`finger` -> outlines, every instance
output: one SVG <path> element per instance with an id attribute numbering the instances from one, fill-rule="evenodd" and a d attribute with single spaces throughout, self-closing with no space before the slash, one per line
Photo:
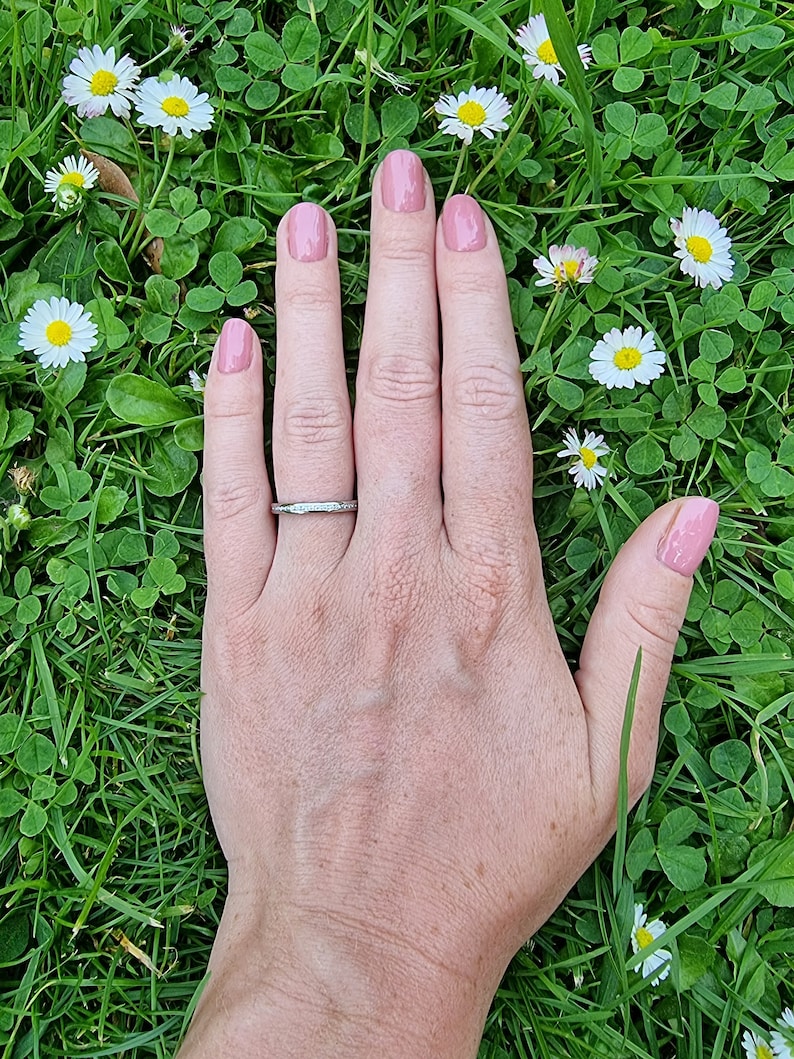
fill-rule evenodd
<path id="1" fill-rule="evenodd" d="M 371 261 L 365 321 L 356 388 L 354 427 L 359 500 L 358 527 L 374 519 L 380 531 L 385 511 L 393 524 L 412 534 L 419 525 L 427 533 L 429 515 L 435 512 L 434 525 L 440 525 L 440 424 L 438 358 L 438 316 L 435 281 L 434 252 L 435 214 L 431 184 L 418 157 L 403 149 L 389 154 L 375 176 L 372 195 Z"/>
<path id="2" fill-rule="evenodd" d="M 595 786 L 614 797 L 619 763 L 620 738 L 631 677 L 638 649 L 642 647 L 642 661 L 631 737 L 628 770 L 630 798 L 633 804 L 650 783 L 654 772 L 660 710 L 669 677 L 673 653 L 686 612 L 692 586 L 692 575 L 703 559 L 714 535 L 719 509 L 714 501 L 697 496 L 668 503 L 645 520 L 619 552 L 607 574 L 583 644 L 576 681 L 587 713 L 591 755 L 591 772 Z"/>
<path id="3" fill-rule="evenodd" d="M 278 229 L 276 283 L 277 353 L 273 430 L 273 456 L 276 491 L 279 502 L 349 500 L 354 496 L 354 471 L 350 404 L 345 374 L 335 230 L 328 214 L 316 204 L 305 202 L 294 206 L 282 221 Z M 279 515 L 277 555 L 293 562 L 299 553 L 303 562 L 323 557 L 334 563 L 349 541 L 355 516 L 346 514 Z"/>
<path id="4" fill-rule="evenodd" d="M 205 428 L 203 482 L 204 510 L 204 546 L 207 565 L 209 594 L 243 611 L 259 597 L 272 561 L 275 544 L 275 522 L 270 512 L 271 494 L 264 458 L 263 420 L 263 377 L 261 348 L 254 330 L 244 320 L 232 319 L 225 322 L 214 350 L 205 390 Z"/>
<path id="5" fill-rule="evenodd" d="M 490 533 L 501 539 L 524 540 L 531 525 L 532 461 L 530 434 L 503 264 L 493 228 L 477 202 L 469 196 L 457 195 L 446 202 L 437 233 L 437 272 L 443 336 L 442 409 L 443 424 L 442 463 L 445 527 L 453 549 L 466 548 Z"/>

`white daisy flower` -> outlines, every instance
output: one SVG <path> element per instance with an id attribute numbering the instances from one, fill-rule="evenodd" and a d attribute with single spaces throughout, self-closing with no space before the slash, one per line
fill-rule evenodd
<path id="1" fill-rule="evenodd" d="M 676 248 L 674 256 L 681 259 L 680 266 L 682 272 L 694 278 L 696 286 L 705 288 L 708 284 L 717 289 L 732 278 L 734 269 L 732 256 L 728 253 L 732 241 L 713 213 L 695 208 L 685 207 L 681 221 L 671 217 L 670 222 Z"/>
<path id="2" fill-rule="evenodd" d="M 213 122 L 214 112 L 207 93 L 200 93 L 190 80 L 179 75 L 175 75 L 165 82 L 155 78 L 147 78 L 139 88 L 136 104 L 139 123 L 152 127 L 161 127 L 167 135 L 172 136 L 180 133 L 189 140 L 194 132 L 208 130 Z"/>
<path id="3" fill-rule="evenodd" d="M 564 74 L 564 70 L 559 60 L 550 38 L 545 17 L 542 13 L 531 17 L 528 22 L 517 31 L 515 39 L 524 52 L 524 61 L 532 70 L 534 79 L 545 78 L 556 85 Z M 578 45 L 579 56 L 584 67 L 588 68 L 593 58 L 589 45 Z"/>
<path id="4" fill-rule="evenodd" d="M 757 1034 L 751 1031 L 747 1030 L 743 1033 L 742 1044 L 748 1059 L 775 1059 L 770 1044 Z"/>
<path id="5" fill-rule="evenodd" d="M 504 120 L 510 113 L 512 108 L 505 96 L 495 88 L 479 88 L 474 86 L 468 91 L 460 92 L 457 97 L 451 94 L 443 95 L 435 104 L 436 112 L 445 117 L 440 126 L 441 133 L 458 136 L 467 144 L 471 143 L 475 130 L 480 132 L 489 139 L 493 139 L 494 132 L 506 130 L 508 126 Z"/>
<path id="6" fill-rule="evenodd" d="M 44 187 L 46 192 L 52 194 L 54 204 L 65 210 L 79 200 L 83 193 L 94 186 L 99 176 L 98 170 L 90 161 L 81 156 L 68 156 L 59 165 L 46 173 Z"/>
<path id="7" fill-rule="evenodd" d="M 666 925 L 659 918 L 649 922 L 641 904 L 635 904 L 634 923 L 631 936 L 632 949 L 635 954 L 640 952 L 650 945 L 666 931 Z M 664 949 L 657 949 L 634 968 L 637 973 L 641 970 L 644 978 L 652 976 L 650 985 L 657 985 L 669 975 L 672 953 Z M 667 964 L 662 971 L 658 970 L 663 964 Z"/>
<path id="8" fill-rule="evenodd" d="M 83 306 L 64 297 L 52 297 L 48 300 L 38 299 L 29 310 L 20 326 L 19 343 L 22 348 L 33 352 L 43 367 L 63 367 L 71 361 L 84 361 L 86 353 L 96 345 L 98 329 L 89 312 L 85 311 Z"/>
<path id="9" fill-rule="evenodd" d="M 567 284 L 588 283 L 592 281 L 598 258 L 591 256 L 586 248 L 577 248 L 569 244 L 561 246 L 553 245 L 549 247 L 549 257 L 539 257 L 533 260 L 533 264 L 541 276 L 540 280 L 536 281 L 537 286 L 554 285 L 558 291 Z"/>
<path id="10" fill-rule="evenodd" d="M 599 458 L 609 453 L 610 449 L 603 443 L 603 435 L 597 435 L 591 431 L 587 431 L 583 441 L 580 441 L 575 430 L 570 428 L 563 432 L 564 449 L 557 453 L 559 458 L 576 457 L 576 461 L 568 469 L 574 480 L 576 486 L 591 490 L 602 483 L 603 479 L 608 475 L 608 470 L 599 463 Z"/>
<path id="11" fill-rule="evenodd" d="M 204 393 L 207 378 L 207 374 L 201 375 L 191 368 L 188 373 L 188 377 L 193 390 L 197 392 Z"/>
<path id="12" fill-rule="evenodd" d="M 776 1024 L 781 1028 L 783 1032 L 775 1031 L 771 1034 L 770 1041 L 773 1054 L 778 1059 L 794 1059 L 794 1011 L 790 1008 L 785 1008 Z"/>
<path id="13" fill-rule="evenodd" d="M 644 333 L 640 327 L 628 327 L 622 331 L 614 327 L 598 341 L 591 352 L 589 370 L 592 377 L 609 388 L 634 388 L 636 383 L 647 384 L 657 378 L 664 372 L 665 354 L 656 348 L 653 332 Z"/>
<path id="14" fill-rule="evenodd" d="M 80 48 L 77 56 L 70 64 L 70 74 L 65 77 L 62 88 L 62 98 L 68 105 L 77 107 L 77 114 L 81 117 L 92 117 L 103 115 L 109 106 L 116 117 L 129 117 L 140 69 L 128 56 L 122 56 L 116 61 L 114 46 L 104 52 L 97 44 L 91 48 Z"/>

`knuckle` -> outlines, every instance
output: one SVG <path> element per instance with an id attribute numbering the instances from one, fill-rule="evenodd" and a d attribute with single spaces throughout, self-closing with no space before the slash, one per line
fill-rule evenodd
<path id="1" fill-rule="evenodd" d="M 279 290 L 277 299 L 279 311 L 285 311 L 302 315 L 319 316 L 339 312 L 339 302 L 338 295 L 327 284 L 319 283 L 303 282 Z"/>
<path id="2" fill-rule="evenodd" d="M 350 418 L 349 407 L 345 407 L 342 401 L 326 395 L 314 398 L 307 396 L 290 403 L 284 411 L 282 435 L 287 441 L 302 444 L 333 444 L 345 441 L 350 429 L 349 422 Z"/>
<path id="3" fill-rule="evenodd" d="M 490 420 L 511 420 L 520 415 L 524 415 L 524 397 L 517 365 L 512 367 L 483 358 L 478 362 L 474 359 L 456 370 L 452 379 L 452 397 L 457 407 L 469 411 L 472 415 L 486 417 Z"/>
<path id="4" fill-rule="evenodd" d="M 439 391 L 439 379 L 437 369 L 428 359 L 415 353 L 376 353 L 372 359 L 367 382 L 370 393 L 376 398 L 386 401 L 403 402 L 426 401 L 436 399 Z"/>
<path id="5" fill-rule="evenodd" d="M 262 509 L 269 503 L 269 492 L 264 483 L 234 476 L 234 470 L 230 468 L 228 480 L 220 482 L 204 492 L 205 517 L 208 522 L 222 523 Z"/>
<path id="6" fill-rule="evenodd" d="M 429 269 L 434 267 L 434 247 L 432 238 L 419 241 L 415 232 L 405 230 L 404 226 L 398 225 L 386 232 L 382 232 L 378 241 L 377 250 L 378 260 L 387 266 L 392 265 L 403 267 L 407 265 L 406 273 L 413 278 L 417 267 Z"/>
<path id="7" fill-rule="evenodd" d="M 631 624 L 642 633 L 643 649 L 668 663 L 677 642 L 680 630 L 680 620 L 670 601 L 663 598 L 655 599 L 650 595 L 646 598 L 630 597 L 626 603 L 626 611 Z"/>

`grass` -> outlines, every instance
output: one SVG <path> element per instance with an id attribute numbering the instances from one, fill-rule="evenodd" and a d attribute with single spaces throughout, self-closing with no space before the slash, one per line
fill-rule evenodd
<path id="1" fill-rule="evenodd" d="M 422 155 L 442 202 L 462 159 L 458 144 L 439 135 L 431 107 L 442 90 L 495 83 L 527 117 L 493 144 L 477 139 L 459 166 L 457 188 L 473 185 L 500 234 L 522 354 L 537 455 L 537 513 L 551 602 L 565 651 L 573 661 L 608 562 L 640 519 L 669 497 L 700 491 L 723 505 L 717 540 L 697 580 L 667 697 L 656 780 L 627 821 L 625 854 L 609 847 L 509 968 L 489 1017 L 480 1057 L 739 1057 L 745 1029 L 767 1035 L 794 995 L 794 666 L 794 443 L 788 424 L 794 340 L 794 220 L 786 182 L 794 178 L 794 22 L 789 4 L 683 0 L 672 5 L 582 1 L 571 12 L 575 41 L 558 0 L 544 6 L 565 62 L 578 40 L 592 43 L 596 63 L 553 86 L 532 82 L 511 35 L 530 13 L 525 3 L 470 0 L 290 0 L 265 7 L 222 2 L 111 5 L 103 0 L 14 1 L 0 16 L 0 263 L 4 278 L 0 330 L 0 506 L 3 554 L 0 589 L 0 1058 L 172 1055 L 200 984 L 223 900 L 225 872 L 207 817 L 197 754 L 198 663 L 204 590 L 198 481 L 202 398 L 187 382 L 188 370 L 204 371 L 222 316 L 244 310 L 260 333 L 272 373 L 274 230 L 282 211 L 302 197 L 323 203 L 338 223 L 349 368 L 354 366 L 365 298 L 369 178 L 383 152 L 407 144 Z M 60 103 L 60 83 L 77 46 L 115 44 L 157 74 L 169 64 L 212 94 L 218 118 L 211 132 L 171 144 L 111 118 L 83 121 Z M 148 211 L 149 230 L 166 238 L 160 276 L 140 257 L 140 215 L 118 190 L 92 194 L 76 212 L 54 211 L 42 188 L 43 172 L 80 146 L 120 163 Z M 18 323 L 32 302 L 53 292 L 91 305 L 101 338 L 85 364 L 45 373 L 18 347 Z M 735 276 L 722 290 L 699 291 L 674 263 L 669 222 L 686 204 L 715 211 L 732 234 Z M 587 374 L 588 352 L 604 330 L 636 323 L 653 331 L 668 354 L 667 372 L 649 387 L 607 392 Z M 574 490 L 556 453 L 567 425 L 603 432 L 612 450 L 608 484 L 591 494 Z M 588 247 L 602 261 L 593 285 L 558 298 L 536 287 L 532 258 L 565 241 Z M 635 971 L 629 941 L 635 899 L 666 922 L 672 972 L 657 988 Z M 195 38 L 189 53 L 169 51 L 169 23 L 185 24 Z M 16 466 L 34 469 L 34 493 L 19 492 L 8 474 Z M 381 71 L 406 76 L 411 92 L 396 94 Z M 15 501 L 33 517 L 23 530 L 11 523 Z"/>

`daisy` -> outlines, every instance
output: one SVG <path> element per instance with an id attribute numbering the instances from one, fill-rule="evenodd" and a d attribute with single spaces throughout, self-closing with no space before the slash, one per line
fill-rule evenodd
<path id="1" fill-rule="evenodd" d="M 495 88 L 479 88 L 473 86 L 468 92 L 460 92 L 457 97 L 451 94 L 443 95 L 435 105 L 436 112 L 445 117 L 440 126 L 440 131 L 445 134 L 456 135 L 469 145 L 472 141 L 474 131 L 480 131 L 487 139 L 492 139 L 495 131 L 504 131 L 508 127 L 504 120 L 510 113 L 512 108 L 506 97 Z"/>
<path id="2" fill-rule="evenodd" d="M 566 284 L 591 283 L 598 260 L 595 256 L 591 256 L 586 248 L 577 248 L 569 244 L 562 246 L 552 245 L 549 249 L 549 258 L 541 256 L 533 260 L 533 264 L 542 278 L 536 282 L 537 286 L 554 285 L 559 292 Z"/>
<path id="3" fill-rule="evenodd" d="M 140 86 L 136 103 L 139 123 L 152 127 L 161 127 L 167 135 L 172 136 L 180 133 L 189 140 L 194 132 L 210 129 L 213 122 L 214 112 L 207 93 L 200 93 L 189 79 L 175 74 L 165 83 L 156 78 L 147 78 Z"/>
<path id="4" fill-rule="evenodd" d="M 98 330 L 89 313 L 85 311 L 83 306 L 64 297 L 52 297 L 48 300 L 38 299 L 29 310 L 20 326 L 19 343 L 23 349 L 33 351 L 43 367 L 63 367 L 71 361 L 84 361 L 86 352 L 90 351 L 96 344 Z"/>
<path id="5" fill-rule="evenodd" d="M 81 156 L 69 156 L 62 161 L 58 167 L 50 170 L 46 173 L 44 187 L 46 192 L 52 194 L 54 203 L 62 209 L 66 210 L 78 200 L 83 192 L 93 187 L 99 176 L 98 170 L 90 161 Z"/>
<path id="6" fill-rule="evenodd" d="M 584 440 L 580 442 L 576 431 L 570 428 L 563 433 L 565 448 L 556 454 L 561 458 L 577 457 L 576 461 L 568 469 L 574 480 L 576 486 L 591 490 L 601 483 L 608 474 L 608 470 L 598 462 L 599 458 L 609 453 L 610 449 L 603 442 L 603 435 L 597 435 L 593 432 L 587 430 Z"/>
<path id="7" fill-rule="evenodd" d="M 659 918 L 649 922 L 641 904 L 635 904 L 634 923 L 631 938 L 632 949 L 635 954 L 650 946 L 666 929 L 665 924 Z M 651 985 L 657 985 L 668 976 L 670 969 L 671 953 L 664 949 L 657 949 L 633 969 L 637 972 L 642 971 L 643 978 L 649 978 L 652 974 Z M 657 974 L 660 967 L 666 962 L 667 966 Z"/>
<path id="8" fill-rule="evenodd" d="M 516 36 L 517 43 L 524 51 L 524 61 L 532 70 L 534 79 L 545 78 L 557 85 L 564 72 L 550 38 L 545 17 L 542 13 L 531 17 L 528 22 L 517 31 Z M 578 51 L 583 67 L 588 68 L 592 61 L 592 53 L 589 45 L 578 45 Z"/>
<path id="9" fill-rule="evenodd" d="M 746 1030 L 743 1035 L 742 1042 L 743 1047 L 746 1053 L 747 1059 L 774 1059 L 773 1053 L 768 1043 L 756 1033 Z"/>
<path id="10" fill-rule="evenodd" d="M 591 376 L 609 388 L 634 388 L 636 382 L 646 384 L 659 377 L 664 372 L 665 354 L 656 348 L 654 334 L 650 332 L 643 333 L 640 327 L 628 327 L 622 331 L 617 328 L 610 329 L 596 344 L 590 354 L 591 363 L 589 369 Z"/>
<path id="11" fill-rule="evenodd" d="M 129 117 L 140 69 L 128 56 L 122 56 L 116 61 L 114 46 L 104 52 L 97 44 L 91 48 L 80 48 L 77 56 L 70 64 L 70 74 L 65 77 L 62 88 L 62 98 L 68 105 L 77 107 L 77 114 L 81 117 L 94 117 L 104 114 L 109 105 L 115 117 Z"/>
<path id="12" fill-rule="evenodd" d="M 778 1059 L 794 1059 L 794 1011 L 790 1008 L 786 1008 L 776 1022 L 784 1032 L 775 1031 L 771 1034 L 770 1041 L 773 1054 Z"/>
<path id="13" fill-rule="evenodd" d="M 670 218 L 670 224 L 677 249 L 673 255 L 681 259 L 680 266 L 682 272 L 694 278 L 696 285 L 703 288 L 709 285 L 717 289 L 733 277 L 733 259 L 728 252 L 731 246 L 731 240 L 715 216 L 710 211 L 686 207 L 681 220 Z"/>

